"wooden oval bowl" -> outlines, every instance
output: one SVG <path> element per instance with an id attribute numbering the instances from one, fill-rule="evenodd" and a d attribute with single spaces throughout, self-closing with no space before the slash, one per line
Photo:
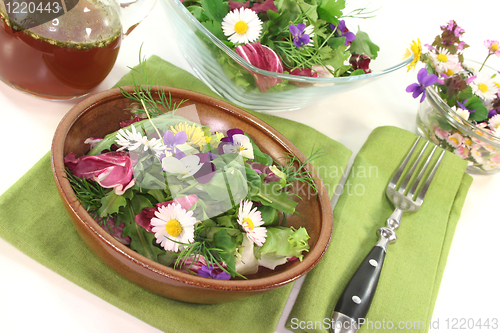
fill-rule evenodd
<path id="1" fill-rule="evenodd" d="M 332 211 L 329 198 L 321 180 L 315 180 L 319 189 L 318 194 L 298 199 L 297 214 L 288 218 L 288 225 L 296 227 L 305 226 L 310 236 L 309 243 L 310 249 L 302 261 L 292 261 L 271 270 L 260 267 L 258 273 L 247 276 L 248 280 L 217 280 L 190 275 L 165 266 L 144 257 L 116 240 L 102 228 L 98 224 L 85 210 L 78 201 L 65 174 L 64 157 L 72 151 L 78 157 L 88 152 L 88 145 L 84 144 L 84 140 L 90 137 L 103 137 L 107 134 L 119 129 L 119 121 L 130 120 L 130 100 L 124 97 L 119 89 L 112 89 L 91 96 L 74 106 L 61 121 L 54 135 L 51 154 L 53 172 L 58 191 L 73 224 L 79 234 L 92 251 L 106 264 L 118 273 L 132 282 L 150 291 L 169 298 L 194 303 L 218 303 L 242 299 L 269 291 L 287 284 L 297 279 L 312 269 L 322 257 L 330 241 L 333 225 Z M 157 87 L 152 90 L 156 95 L 159 88 L 170 94 L 173 102 L 187 101 L 182 106 L 195 105 L 201 124 L 211 127 L 212 131 L 225 131 L 232 128 L 240 128 L 254 140 L 262 151 L 277 159 L 291 153 L 303 162 L 307 159 L 291 142 L 271 127 L 252 115 L 226 102 L 190 91 L 166 87 Z M 125 87 L 126 91 L 133 93 L 133 87 Z"/>

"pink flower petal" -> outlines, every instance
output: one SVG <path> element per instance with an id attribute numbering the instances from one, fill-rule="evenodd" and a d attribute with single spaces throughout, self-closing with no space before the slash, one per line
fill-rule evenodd
<path id="1" fill-rule="evenodd" d="M 134 182 L 133 177 L 133 164 L 128 154 L 123 152 L 108 152 L 103 154 L 92 156 L 85 155 L 77 159 L 74 153 L 68 154 L 64 160 L 65 164 L 75 176 L 82 178 L 91 179 L 99 183 L 99 185 L 105 188 L 113 188 L 116 194 L 121 195 L 129 188 L 133 186 Z"/>
<path id="2" fill-rule="evenodd" d="M 283 65 L 281 60 L 277 54 L 270 48 L 257 42 L 249 43 L 235 47 L 235 50 L 240 56 L 255 67 L 272 72 L 283 73 Z M 259 74 L 250 71 L 254 77 L 257 85 L 262 92 L 266 92 L 270 88 L 283 80 L 277 78 Z"/>

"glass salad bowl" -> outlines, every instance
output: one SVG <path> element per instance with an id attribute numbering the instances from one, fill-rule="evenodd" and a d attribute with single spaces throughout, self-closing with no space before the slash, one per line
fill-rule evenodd
<path id="1" fill-rule="evenodd" d="M 342 77 L 317 77 L 292 75 L 287 72 L 280 73 L 264 70 L 254 66 L 244 59 L 213 34 L 201 23 L 196 19 L 180 0 L 160 0 L 176 34 L 181 51 L 197 76 L 214 91 L 227 100 L 242 107 L 262 112 L 274 112 L 296 110 L 313 104 L 337 94 L 404 67 L 414 59 L 412 55 L 401 61 L 401 57 L 409 44 L 400 38 L 383 16 L 375 12 L 373 17 L 369 19 L 351 18 L 346 19 L 348 27 L 355 27 L 359 26 L 362 31 L 369 33 L 371 40 L 380 47 L 377 58 L 370 63 L 371 73 Z M 279 83 L 263 92 L 257 81 Z M 402 52 L 393 52 L 399 48 Z M 349 6 L 357 6 L 349 2 Z"/>
<path id="2" fill-rule="evenodd" d="M 420 135 L 433 142 L 437 145 L 459 156 L 468 161 L 467 173 L 476 174 L 480 174 L 484 175 L 493 174 L 500 172 L 500 138 L 494 135 L 486 129 L 478 126 L 464 119 L 458 114 L 440 97 L 438 92 L 432 87 L 426 87 L 427 96 L 423 103 L 419 105 L 417 117 L 417 129 Z"/>

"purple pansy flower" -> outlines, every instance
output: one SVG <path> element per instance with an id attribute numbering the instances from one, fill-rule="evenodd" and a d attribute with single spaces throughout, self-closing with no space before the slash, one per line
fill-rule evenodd
<path id="1" fill-rule="evenodd" d="M 413 98 L 416 98 L 422 94 L 422 99 L 421 97 L 420 103 L 422 103 L 426 96 L 425 88 L 431 86 L 436 83 L 437 79 L 438 79 L 437 75 L 433 74 L 428 74 L 427 69 L 423 68 L 418 72 L 417 77 L 418 83 L 414 83 L 408 86 L 406 89 L 407 92 L 412 93 Z"/>
<path id="2" fill-rule="evenodd" d="M 309 35 L 304 33 L 304 31 L 306 26 L 304 23 L 300 23 L 296 25 L 290 24 L 289 26 L 289 30 L 292 35 L 293 41 L 295 46 L 298 48 L 308 44 L 310 41 L 310 37 Z"/>
<path id="3" fill-rule="evenodd" d="M 164 133 L 163 139 L 164 143 L 167 148 L 168 152 L 169 151 L 179 159 L 185 157 L 186 155 L 179 149 L 175 147 L 179 145 L 186 143 L 187 139 L 187 135 L 184 131 L 180 131 L 175 134 L 168 130 Z"/>
<path id="4" fill-rule="evenodd" d="M 348 30 L 345 26 L 345 22 L 344 20 L 340 20 L 338 26 L 333 25 L 335 24 L 330 24 L 331 29 L 336 32 L 339 37 L 344 37 L 346 38 L 345 43 L 346 46 L 350 43 L 355 40 L 356 36 L 356 35 Z"/>
<path id="5" fill-rule="evenodd" d="M 221 139 L 221 142 L 226 142 L 233 143 L 233 136 L 239 134 L 244 135 L 244 134 L 243 130 L 236 128 L 232 129 L 227 130 L 226 134 L 227 136 Z"/>
<path id="6" fill-rule="evenodd" d="M 248 137 L 244 133 L 241 129 L 231 129 L 227 131 L 227 136 L 221 139 L 221 142 L 218 147 L 219 153 L 220 155 L 225 154 L 236 153 L 246 158 L 250 159 L 254 159 L 253 145 Z"/>
<path id="7" fill-rule="evenodd" d="M 231 278 L 230 274 L 229 274 L 218 267 L 213 267 L 213 266 L 209 264 L 208 266 L 204 265 L 198 270 L 197 275 L 201 277 L 216 279 L 223 280 L 228 280 Z"/>

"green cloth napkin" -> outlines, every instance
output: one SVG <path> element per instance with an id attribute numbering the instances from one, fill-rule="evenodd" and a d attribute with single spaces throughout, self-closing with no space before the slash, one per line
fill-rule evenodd
<path id="1" fill-rule="evenodd" d="M 22 178 L 0 197 L 0 236 L 26 254 L 69 280 L 158 329 L 169 332 L 252 332 L 273 332 L 277 325 L 292 286 L 292 283 L 279 289 L 246 300 L 216 305 L 200 305 L 171 300 L 149 292 L 127 281 L 102 263 L 85 245 L 73 227 L 58 196 L 51 170 L 50 157 L 48 153 Z M 288 138 L 307 156 L 318 141 L 327 146 L 324 151 L 330 153 L 314 161 L 315 164 L 346 168 L 351 152 L 341 144 L 304 125 L 269 115 L 254 113 Z M 188 73 L 153 55 L 147 62 L 150 74 L 156 77 L 155 83 L 197 91 L 216 97 L 214 93 L 200 81 Z M 334 190 L 342 175 L 327 175 L 323 179 L 329 189 Z M 131 84 L 131 76 L 127 75 L 116 85 L 121 86 Z"/>
<path id="2" fill-rule="evenodd" d="M 365 324 L 359 332 L 388 332 L 407 327 L 406 332 L 427 332 L 453 236 L 472 177 L 464 173 L 467 163 L 454 154 L 446 153 L 420 210 L 416 212 L 404 213 L 400 227 L 396 232 L 399 240 L 389 246 L 378 287 Z M 320 263 L 307 276 L 285 327 L 297 332 L 329 332 L 330 319 L 337 300 L 356 269 L 378 240 L 377 229 L 384 226 L 394 208 L 384 194 L 388 183 L 416 139 L 416 135 L 396 127 L 380 127 L 373 131 L 356 157 L 345 186 L 334 211 L 334 228 L 330 247 Z"/>

